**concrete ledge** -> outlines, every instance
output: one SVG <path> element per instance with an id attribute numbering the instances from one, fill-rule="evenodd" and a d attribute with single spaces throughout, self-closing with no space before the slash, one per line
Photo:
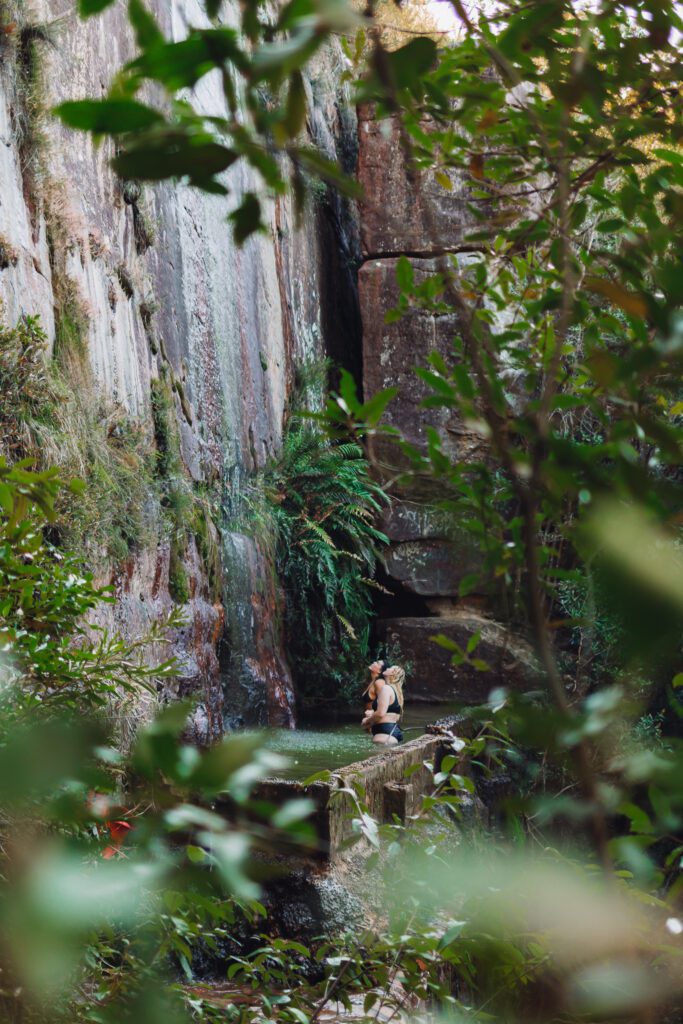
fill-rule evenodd
<path id="1" fill-rule="evenodd" d="M 421 797 L 431 790 L 433 774 L 424 762 L 430 762 L 437 771 L 442 758 L 448 749 L 448 740 L 442 735 L 424 735 L 405 744 L 383 750 L 371 757 L 351 764 L 334 772 L 330 780 L 305 786 L 301 782 L 273 779 L 266 780 L 258 786 L 254 795 L 256 800 L 278 805 L 289 799 L 305 796 L 313 800 L 315 807 L 311 820 L 318 834 L 320 847 L 316 857 L 323 861 L 332 862 L 338 859 L 352 833 L 351 819 L 356 816 L 352 796 L 339 790 L 345 788 L 360 788 L 363 800 L 373 818 L 381 822 L 391 822 L 395 814 L 402 822 L 419 808 Z M 416 766 L 408 778 L 405 773 Z"/>

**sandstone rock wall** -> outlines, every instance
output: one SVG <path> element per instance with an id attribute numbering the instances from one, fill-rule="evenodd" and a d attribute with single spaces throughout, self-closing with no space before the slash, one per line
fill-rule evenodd
<path id="1" fill-rule="evenodd" d="M 440 269 L 439 260 L 447 250 L 460 262 L 473 259 L 466 235 L 477 223 L 468 205 L 466 181 L 452 175 L 453 189 L 447 192 L 428 171 L 409 172 L 397 118 L 390 117 L 378 123 L 370 106 L 359 110 L 359 178 L 364 190 L 361 214 L 362 263 L 359 274 L 359 292 L 363 331 L 363 384 L 366 398 L 380 389 L 398 385 L 398 398 L 389 405 L 386 419 L 416 448 L 426 449 L 426 427 L 436 427 L 444 450 L 454 461 L 484 456 L 481 438 L 471 433 L 451 409 L 423 409 L 420 404 L 430 391 L 413 372 L 435 350 L 451 365 L 455 357 L 453 342 L 458 332 L 458 318 L 414 309 L 401 319 L 385 324 L 385 313 L 397 305 L 396 265 L 401 255 L 410 258 L 416 283 Z M 471 536 L 432 504 L 438 492 L 425 480 L 396 485 L 396 473 L 406 465 L 395 445 L 385 439 L 372 442 L 376 469 L 383 480 L 390 480 L 394 499 L 381 524 L 391 543 L 383 559 L 384 582 L 394 596 L 383 601 L 377 636 L 391 657 L 401 657 L 411 668 L 406 690 L 408 701 L 480 703 L 495 685 L 526 686 L 535 674 L 534 656 L 526 643 L 493 620 L 487 606 L 486 584 L 465 600 L 459 598 L 461 580 L 482 568 L 482 557 Z M 490 672 L 478 672 L 468 666 L 452 666 L 449 652 L 431 640 L 438 633 L 464 647 L 475 632 L 482 634 L 478 655 L 489 664 Z"/>
<path id="2" fill-rule="evenodd" d="M 162 373 L 169 379 L 185 474 L 196 483 L 222 489 L 226 505 L 233 503 L 243 480 L 278 451 L 295 365 L 340 343 L 327 297 L 338 292 L 328 278 L 332 252 L 354 246 L 353 225 L 342 206 L 312 202 L 301 228 L 286 197 L 266 209 L 269 233 L 251 238 L 241 250 L 235 246 L 226 217 L 244 190 L 261 187 L 250 171 L 238 166 L 225 175 L 231 197 L 214 197 L 177 186 L 143 187 L 119 181 L 108 166 L 113 144 L 74 134 L 47 116 L 30 148 L 26 136 L 26 86 L 17 70 L 17 41 L 22 28 L 47 25 L 51 42 L 40 43 L 42 103 L 47 107 L 67 98 L 103 95 L 117 69 L 134 50 L 124 4 L 84 23 L 75 16 L 73 0 L 32 0 L 17 7 L 17 34 L 2 44 L 0 63 L 0 293 L 5 321 L 12 325 L 21 314 L 39 314 L 53 345 L 65 286 L 87 318 L 87 355 L 97 388 L 134 418 L 151 425 L 153 383 Z M 277 590 L 269 581 L 269 568 L 255 538 L 239 535 L 223 545 L 223 568 L 230 620 L 224 633 L 224 604 L 213 596 L 193 540 L 185 556 L 189 588 L 188 626 L 172 639 L 183 670 L 175 690 L 197 695 L 197 738 L 208 739 L 222 731 L 225 706 L 247 720 L 293 722 L 291 683 L 277 633 Z M 169 540 L 161 533 L 154 548 L 134 552 L 127 564 L 111 569 L 120 599 L 105 619 L 133 635 L 169 604 Z M 309 136 L 331 154 L 356 143 L 353 117 L 338 89 L 338 53 L 331 48 L 312 68 L 308 85 L 311 104 Z M 164 30 L 177 39 L 205 17 L 199 0 L 152 0 L 151 5 Z M 208 76 L 198 85 L 193 101 L 209 114 L 223 111 L 219 76 Z M 216 655 L 217 639 L 223 635 L 221 664 Z"/>

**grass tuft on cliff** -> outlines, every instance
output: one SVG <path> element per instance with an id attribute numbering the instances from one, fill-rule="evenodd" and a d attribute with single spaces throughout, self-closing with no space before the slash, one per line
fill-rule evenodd
<path id="1" fill-rule="evenodd" d="M 13 329 L 0 325 L 0 389 L 4 395 L 0 416 L 0 445 L 11 462 L 31 457 L 40 466 L 58 466 L 63 476 L 81 478 L 88 485 L 77 494 L 64 489 L 58 501 L 55 533 L 60 542 L 90 561 L 105 554 L 112 562 L 126 557 L 130 550 L 152 539 L 155 522 L 156 487 L 154 477 L 154 446 L 151 434 L 142 423 L 127 416 L 123 409 L 100 395 L 82 379 L 76 388 L 59 361 L 46 359 L 47 340 L 37 318 L 25 317 Z"/>

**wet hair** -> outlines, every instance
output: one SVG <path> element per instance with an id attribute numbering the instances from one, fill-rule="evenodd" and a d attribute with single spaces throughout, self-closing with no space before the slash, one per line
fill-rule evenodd
<path id="1" fill-rule="evenodd" d="M 403 714 L 404 704 L 403 686 L 405 681 L 406 675 L 405 671 L 400 665 L 388 665 L 384 671 L 393 668 L 397 678 L 392 682 L 388 684 L 394 689 L 401 711 L 401 715 Z"/>

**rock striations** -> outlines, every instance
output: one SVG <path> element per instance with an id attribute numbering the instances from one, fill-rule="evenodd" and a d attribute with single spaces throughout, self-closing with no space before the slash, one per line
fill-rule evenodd
<path id="1" fill-rule="evenodd" d="M 330 267 L 348 266 L 349 249 L 357 249 L 353 225 L 336 199 L 312 198 L 302 225 L 298 226 L 289 196 L 266 207 L 270 232 L 250 238 L 241 250 L 234 243 L 227 216 L 244 190 L 262 188 L 250 171 L 239 166 L 226 174 L 230 197 L 213 197 L 179 185 L 144 186 L 119 180 L 108 166 L 113 147 L 70 132 L 44 112 L 64 99 L 103 95 L 118 67 L 135 52 L 124 5 L 113 5 L 104 15 L 80 22 L 72 0 L 31 0 L 18 6 L 16 31 L 0 41 L 0 293 L 3 320 L 10 326 L 22 315 L 39 315 L 52 347 L 64 344 L 65 307 L 81 321 L 88 367 L 97 391 L 134 421 L 153 429 L 155 382 L 166 381 L 172 428 L 178 438 L 180 471 L 190 487 L 219 494 L 219 506 L 234 508 L 244 481 L 278 452 L 296 365 L 340 349 L 342 332 L 352 329 L 357 302 L 352 292 L 345 303 L 339 288 L 353 288 L 348 272 L 330 281 Z M 209 742 L 231 721 L 294 724 L 291 683 L 278 634 L 278 592 L 271 567 L 255 536 L 231 533 L 228 521 L 222 553 L 223 594 L 212 586 L 192 535 L 182 551 L 183 586 L 170 587 L 174 558 L 167 530 L 136 548 L 122 564 L 109 568 L 104 554 L 99 564 L 101 580 L 115 583 L 118 600 L 104 618 L 131 636 L 175 602 L 185 605 L 187 625 L 172 638 L 181 666 L 181 679 L 161 699 L 180 694 L 195 699 L 194 738 Z M 346 154 L 356 146 L 355 114 L 344 98 L 337 67 L 340 53 L 328 49 L 309 70 L 309 137 L 330 156 Z M 200 0 L 150 0 L 163 30 L 176 39 L 205 18 Z M 195 89 L 194 102 L 208 113 L 224 112 L 219 77 L 207 76 Z M 32 52 L 29 76 L 21 52 L 26 26 L 46 26 Z M 335 306 L 350 308 L 346 322 Z"/>
<path id="2" fill-rule="evenodd" d="M 359 292 L 363 329 L 363 383 L 366 396 L 388 386 L 399 386 L 399 396 L 389 405 L 387 419 L 415 447 L 425 450 L 427 426 L 437 428 L 444 451 L 455 460 L 482 455 L 482 438 L 472 434 L 450 408 L 424 409 L 421 405 L 429 390 L 413 372 L 435 350 L 450 364 L 454 358 L 453 340 L 458 330 L 457 317 L 414 309 L 398 321 L 385 323 L 384 314 L 397 305 L 396 265 L 401 255 L 410 258 L 416 283 L 439 269 L 438 260 L 448 250 L 461 262 L 472 258 L 466 235 L 476 224 L 467 204 L 467 183 L 454 177 L 451 192 L 441 187 L 429 172 L 409 172 L 397 120 L 391 116 L 378 123 L 370 106 L 359 109 L 359 149 L 358 174 L 364 193 L 361 209 L 361 237 L 364 260 L 359 271 Z M 391 544 L 383 559 L 387 587 L 395 595 L 384 602 L 377 633 L 391 656 L 399 656 L 413 668 L 407 685 L 410 698 L 430 702 L 455 701 L 480 703 L 494 686 L 526 687 L 535 675 L 535 660 L 527 644 L 495 621 L 488 610 L 486 585 L 465 600 L 458 598 L 461 580 L 481 568 L 482 558 L 472 538 L 430 504 L 430 487 L 423 481 L 393 487 L 394 501 L 382 524 Z M 481 634 L 477 656 L 488 664 L 490 672 L 479 672 L 468 665 L 452 666 L 449 652 L 432 641 L 437 633 L 465 648 L 470 635 Z M 386 439 L 374 441 L 373 455 L 378 474 L 388 481 L 405 465 L 395 445 Z"/>

